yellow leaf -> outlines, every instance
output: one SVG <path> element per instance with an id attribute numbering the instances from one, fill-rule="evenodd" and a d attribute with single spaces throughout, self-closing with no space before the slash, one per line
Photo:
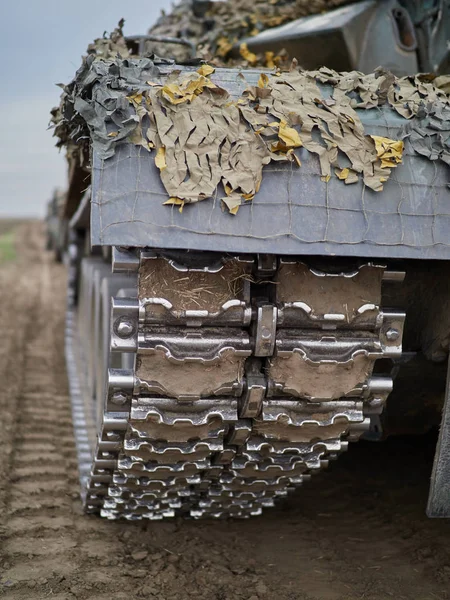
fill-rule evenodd
<path id="1" fill-rule="evenodd" d="M 404 144 L 403 141 L 391 139 L 379 136 L 375 136 L 371 136 L 375 144 L 375 148 L 378 157 L 381 161 L 381 168 L 391 168 L 395 167 L 402 162 L 402 156 L 404 148 Z"/>
<path id="2" fill-rule="evenodd" d="M 229 40 L 225 37 L 221 37 L 217 42 L 217 54 L 222 57 L 224 57 L 231 51 L 232 47 L 232 45 Z"/>
<path id="3" fill-rule="evenodd" d="M 265 54 L 265 59 L 264 61 L 267 68 L 271 69 L 275 68 L 274 56 L 274 52 L 270 51 L 266 51 Z"/>
<path id="4" fill-rule="evenodd" d="M 240 54 L 250 65 L 254 66 L 257 62 L 258 59 L 256 55 L 248 49 L 248 47 L 246 43 L 242 43 L 240 46 Z"/>
<path id="5" fill-rule="evenodd" d="M 281 24 L 285 21 L 287 17 L 282 15 L 277 15 L 279 16 L 266 17 L 268 18 L 263 19 L 264 24 L 268 27 L 275 27 Z"/>
<path id="6" fill-rule="evenodd" d="M 271 144 L 271 151 L 273 152 L 277 152 L 286 153 L 287 149 L 284 143 L 280 141 L 278 141 Z"/>
<path id="7" fill-rule="evenodd" d="M 127 100 L 128 99 L 130 103 L 137 104 L 141 104 L 143 97 L 142 93 L 141 92 L 137 93 L 127 96 Z"/>
<path id="8" fill-rule="evenodd" d="M 176 102 L 177 98 L 183 98 L 182 101 L 185 101 L 182 93 L 178 85 L 174 84 L 167 84 L 163 86 L 161 91 L 163 96 L 172 103 Z"/>
<path id="9" fill-rule="evenodd" d="M 348 168 L 343 168 L 342 170 L 336 169 L 335 172 L 337 177 L 341 180 L 346 180 L 350 172 Z"/>
<path id="10" fill-rule="evenodd" d="M 227 196 L 229 196 L 232 192 L 233 191 L 231 185 L 229 183 L 225 183 L 224 185 L 224 189 Z"/>
<path id="11" fill-rule="evenodd" d="M 269 77 L 265 73 L 261 73 L 261 74 L 258 81 L 258 88 L 266 88 L 269 81 Z"/>
<path id="12" fill-rule="evenodd" d="M 164 98 L 174 105 L 177 105 L 186 102 L 190 102 L 206 88 L 216 88 L 217 86 L 207 78 L 198 73 L 194 73 L 189 79 L 187 79 L 180 84 L 174 83 L 167 84 L 162 88 L 161 92 Z"/>
<path id="13" fill-rule="evenodd" d="M 283 141 L 287 148 L 301 147 L 302 143 L 298 132 L 293 128 L 287 126 L 287 121 L 281 120 L 279 128 L 279 138 Z"/>
<path id="14" fill-rule="evenodd" d="M 215 68 L 207 64 L 202 64 L 200 68 L 196 70 L 198 71 L 196 72 L 203 76 L 208 76 L 215 72 Z"/>
<path id="15" fill-rule="evenodd" d="M 119 132 L 115 131 L 111 132 L 108 135 L 108 137 L 115 137 L 117 136 Z"/>
<path id="16" fill-rule="evenodd" d="M 165 158 L 165 147 L 161 146 L 157 151 L 155 159 L 155 164 L 160 171 L 164 170 L 167 166 Z"/>
<path id="17" fill-rule="evenodd" d="M 326 183 L 328 183 L 330 181 L 331 177 L 330 175 L 326 175 L 321 177 L 321 181 L 322 181 Z"/>
<path id="18" fill-rule="evenodd" d="M 255 193 L 250 193 L 246 194 L 242 194 L 242 198 L 243 197 L 245 201 L 250 201 L 254 199 Z"/>
<path id="19" fill-rule="evenodd" d="M 175 197 L 172 197 L 163 203 L 163 205 L 175 205 L 179 206 L 179 212 L 182 213 L 185 202 L 185 201 L 179 198 Z"/>

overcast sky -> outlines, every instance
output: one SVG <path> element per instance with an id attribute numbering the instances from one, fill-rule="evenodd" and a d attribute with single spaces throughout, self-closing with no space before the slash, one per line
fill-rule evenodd
<path id="1" fill-rule="evenodd" d="M 64 186 L 66 172 L 64 156 L 55 149 L 51 131 L 47 131 L 50 109 L 59 102 L 60 89 L 54 85 L 60 82 L 69 83 L 89 42 L 114 28 L 121 17 L 125 18 L 125 34 L 143 34 L 157 18 L 162 8 L 170 9 L 172 2 L 168 0 L 143 0 L 136 2 L 121 0 L 0 0 L 1 11 L 0 34 L 0 116 L 0 217 L 11 216 L 43 216 L 46 202 L 55 186 Z"/>

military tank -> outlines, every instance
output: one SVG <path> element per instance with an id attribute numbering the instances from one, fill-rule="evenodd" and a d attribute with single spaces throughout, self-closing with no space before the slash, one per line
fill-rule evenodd
<path id="1" fill-rule="evenodd" d="M 55 187 L 51 199 L 47 205 L 47 213 L 45 217 L 46 231 L 46 249 L 54 253 L 54 257 L 57 262 L 61 262 L 63 257 L 64 252 L 67 247 L 67 222 L 62 216 L 65 205 L 65 192 L 61 189 Z"/>
<path id="2" fill-rule="evenodd" d="M 63 217 L 69 221 L 69 283 L 66 334 L 66 353 L 84 508 L 107 518 L 246 517 L 257 515 L 319 472 L 362 436 L 380 440 L 392 431 L 422 431 L 440 423 L 445 400 L 450 330 L 449 312 L 450 206 L 449 178 L 450 78 L 437 73 L 448 65 L 448 47 L 438 42 L 448 36 L 449 6 L 444 2 L 354 2 L 317 15 L 307 2 L 202 2 L 182 2 L 143 36 L 123 37 L 122 26 L 91 45 L 73 81 L 64 89 L 60 107 L 52 112 L 58 144 L 66 148 L 70 172 Z M 430 516 L 450 516 L 449 487 L 450 408 L 444 408 L 428 509 Z M 432 65 L 433 75 L 415 75 Z"/>

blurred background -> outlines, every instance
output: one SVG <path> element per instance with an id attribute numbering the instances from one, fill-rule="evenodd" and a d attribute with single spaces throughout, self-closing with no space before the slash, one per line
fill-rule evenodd
<path id="1" fill-rule="evenodd" d="M 59 103 L 60 89 L 54 84 L 69 83 L 81 62 L 80 58 L 93 38 L 101 37 L 105 29 L 112 31 L 121 17 L 125 18 L 124 32 L 129 35 L 144 33 L 158 17 L 162 9 L 170 9 L 172 2 L 168 0 L 149 0 L 142 2 L 125 2 L 121 0 L 78 0 L 74 2 L 61 2 L 57 0 L 40 0 L 34 3 L 27 0 L 17 0 L 10 2 L 1 0 L 0 51 L 3 57 L 0 66 L 1 93 L 0 98 L 1 130 L 0 147 L 0 217 L 43 217 L 47 203 L 55 186 L 65 186 L 66 167 L 64 155 L 55 148 L 52 130 L 48 130 L 49 110 Z"/>

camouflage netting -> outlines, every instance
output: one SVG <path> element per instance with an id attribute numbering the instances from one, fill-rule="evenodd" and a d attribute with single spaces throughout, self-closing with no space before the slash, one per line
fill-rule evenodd
<path id="1" fill-rule="evenodd" d="M 240 98 L 231 98 L 228 92 L 214 83 L 214 67 L 206 64 L 186 72 L 172 69 L 168 77 L 160 78 L 160 69 L 173 63 L 156 57 L 140 58 L 130 56 L 123 40 L 120 23 L 109 39 L 96 40 L 73 81 L 64 88 L 60 108 L 53 112 L 59 144 L 67 146 L 70 160 L 88 161 L 87 140 L 101 159 L 113 157 L 117 144 L 132 143 L 153 152 L 168 196 L 166 203 L 180 206 L 212 197 L 221 186 L 223 204 L 235 215 L 241 203 L 252 199 L 259 189 L 263 178 L 263 167 L 272 161 L 292 161 L 302 168 L 296 149 L 302 147 L 319 156 L 323 181 L 335 176 L 347 184 L 355 183 L 360 177 L 370 189 L 381 191 L 393 168 L 402 162 L 403 139 L 409 136 L 414 150 L 432 160 L 441 160 L 450 165 L 450 77 L 419 76 L 400 79 L 382 69 L 367 75 L 358 72 L 340 73 L 324 68 L 313 72 L 301 71 L 294 62 L 289 70 L 261 74 L 257 86 L 248 86 Z M 405 119 L 404 135 L 397 140 L 367 135 L 356 109 L 373 109 L 386 104 Z"/>
<path id="2" fill-rule="evenodd" d="M 357 0 L 222 0 L 218 1 L 202 0 L 180 0 L 168 15 L 164 13 L 148 33 L 155 35 L 174 37 L 183 37 L 191 41 L 196 45 L 198 55 L 218 66 L 225 64 L 246 64 L 250 66 L 265 66 L 271 68 L 282 60 L 283 56 L 275 57 L 272 52 L 266 52 L 264 56 L 258 56 L 248 51 L 245 47 L 241 49 L 241 61 L 230 57 L 231 48 L 244 38 L 254 36 L 263 31 L 303 17 L 328 11 L 338 7 L 352 3 Z M 182 48 L 158 48 L 158 52 L 168 51 L 173 57 L 174 51 L 177 58 L 186 58 L 186 53 Z"/>

